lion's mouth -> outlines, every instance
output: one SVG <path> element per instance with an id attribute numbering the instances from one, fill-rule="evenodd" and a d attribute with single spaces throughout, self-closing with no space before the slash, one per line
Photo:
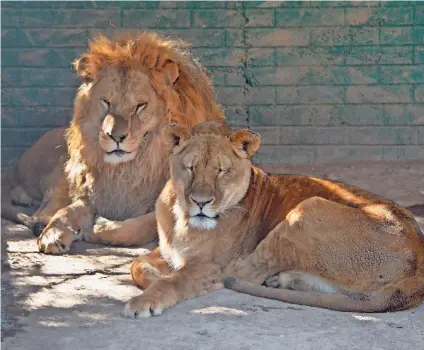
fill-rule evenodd
<path id="1" fill-rule="evenodd" d="M 207 219 L 218 219 L 219 217 L 220 216 L 216 215 L 212 217 L 204 214 L 204 213 L 200 213 L 191 217 L 194 217 L 202 219 L 204 218 Z"/>
<path id="2" fill-rule="evenodd" d="M 115 149 L 115 150 L 108 152 L 106 152 L 106 154 L 111 155 L 113 154 L 119 156 L 123 156 L 123 155 L 131 153 L 132 152 L 128 152 L 121 149 Z"/>

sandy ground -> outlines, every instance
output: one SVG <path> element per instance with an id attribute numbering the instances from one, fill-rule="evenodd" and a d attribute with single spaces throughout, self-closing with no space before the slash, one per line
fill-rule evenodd
<path id="1" fill-rule="evenodd" d="M 424 340 L 424 304 L 413 310 L 395 313 L 375 314 L 344 313 L 288 304 L 240 294 L 226 290 L 217 291 L 196 299 L 184 302 L 167 311 L 161 316 L 148 319 L 130 320 L 122 318 L 119 314 L 125 301 L 141 292 L 130 284 L 128 267 L 133 258 L 143 252 L 143 248 L 118 248 L 76 243 L 71 254 L 63 256 L 48 256 L 37 253 L 35 239 L 25 227 L 2 220 L 2 318 L 2 349 L 98 349 L 281 349 L 408 349 L 421 348 Z M 424 230 L 424 196 L 424 161 L 419 162 L 385 163 L 292 167 L 268 167 L 269 170 L 309 174 L 328 177 L 367 188 L 407 206 L 411 206 Z"/>

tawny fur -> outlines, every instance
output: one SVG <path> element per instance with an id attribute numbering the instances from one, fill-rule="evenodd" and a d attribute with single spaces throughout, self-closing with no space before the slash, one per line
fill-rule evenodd
<path id="1" fill-rule="evenodd" d="M 2 214 L 15 221 L 25 223 L 35 231 L 44 229 L 38 241 L 40 251 L 47 253 L 62 253 L 68 251 L 72 242 L 83 238 L 91 242 L 98 241 L 113 244 L 129 245 L 146 243 L 156 237 L 156 223 L 153 215 L 145 216 L 153 211 L 156 199 L 168 177 L 168 163 L 169 147 L 161 141 L 160 131 L 165 124 L 173 123 L 190 127 L 203 121 L 224 119 L 222 109 L 217 103 L 211 82 L 205 70 L 187 51 L 187 44 L 181 41 L 166 39 L 155 34 L 146 32 L 134 34 L 119 34 L 113 41 L 101 36 L 90 42 L 88 51 L 75 62 L 76 72 L 84 80 L 75 97 L 73 119 L 63 138 L 64 129 L 53 130 L 44 136 L 22 156 L 17 172 L 18 181 L 9 186 L 9 193 L 23 193 L 12 188 L 20 187 L 30 198 L 43 203 L 33 217 L 27 216 L 22 221 L 22 215 L 10 205 L 11 196 L 3 196 Z M 127 162 L 115 157 L 113 162 L 107 162 L 107 152 L 115 150 L 116 142 L 109 136 L 118 126 L 126 136 L 119 146 L 129 154 Z M 138 106 L 145 102 L 144 110 L 139 112 Z"/>
<path id="2" fill-rule="evenodd" d="M 171 176 L 156 203 L 156 208 L 161 254 L 171 271 L 165 272 L 156 252 L 139 258 L 131 269 L 135 285 L 147 287 L 143 294 L 130 300 L 122 313 L 128 317 L 156 315 L 182 300 L 192 298 L 222 286 L 222 280 L 226 287 L 243 292 L 294 303 L 345 311 L 378 312 L 400 310 L 417 306 L 424 299 L 424 237 L 411 213 L 399 205 L 362 189 L 329 180 L 297 175 L 269 175 L 251 165 L 249 158 L 259 148 L 259 137 L 248 130 L 231 131 L 218 124 L 204 123 L 195 127 L 192 133 L 180 127 L 166 127 L 165 131 L 174 142 L 174 152 L 170 158 Z M 189 218 L 200 212 L 200 205 L 203 215 L 198 220 L 216 220 L 215 228 L 204 229 Z M 267 280 L 270 286 L 279 272 L 279 282 L 284 289 L 277 289 L 260 286 Z"/>

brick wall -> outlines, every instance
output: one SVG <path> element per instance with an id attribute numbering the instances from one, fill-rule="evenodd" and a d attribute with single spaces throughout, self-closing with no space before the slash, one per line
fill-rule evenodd
<path id="1" fill-rule="evenodd" d="M 424 3 L 402 1 L 394 2 L 142 2 L 2 2 L 2 165 L 12 165 L 23 151 L 48 129 L 67 124 L 71 115 L 72 101 L 78 81 L 69 63 L 85 50 L 88 38 L 101 30 L 111 35 L 117 29 L 154 29 L 171 36 L 178 36 L 192 43 L 193 52 L 209 70 L 217 87 L 219 101 L 226 106 L 228 120 L 235 125 L 249 125 L 262 135 L 263 143 L 256 160 L 262 163 L 317 163 L 334 161 L 424 159 Z"/>

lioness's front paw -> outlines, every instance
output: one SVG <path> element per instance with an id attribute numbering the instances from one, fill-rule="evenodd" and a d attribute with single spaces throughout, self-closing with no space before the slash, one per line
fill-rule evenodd
<path id="1" fill-rule="evenodd" d="M 51 225 L 48 225 L 41 235 L 37 240 L 38 248 L 40 252 L 47 254 L 61 254 L 65 253 L 69 251 L 73 240 L 76 240 L 74 236 L 79 234 L 75 232 L 61 224 L 55 223 Z"/>
<path id="2" fill-rule="evenodd" d="M 160 301 L 153 298 L 145 297 L 141 295 L 131 299 L 126 305 L 124 309 L 121 314 L 125 317 L 134 319 L 138 317 L 148 318 L 149 317 L 159 315 L 163 312 L 164 307 Z"/>

